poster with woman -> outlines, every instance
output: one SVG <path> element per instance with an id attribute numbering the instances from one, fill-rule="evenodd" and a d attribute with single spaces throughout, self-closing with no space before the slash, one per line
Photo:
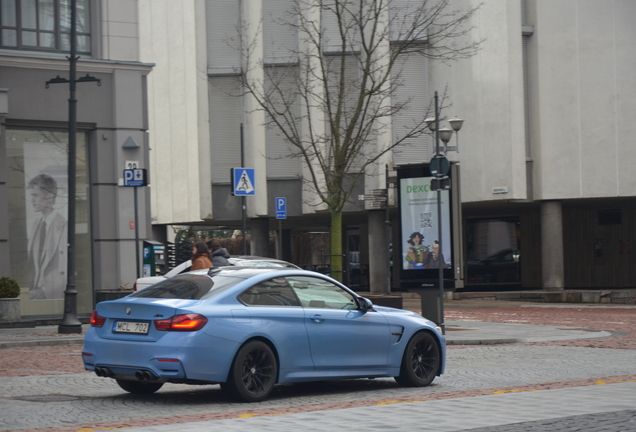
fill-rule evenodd
<path id="1" fill-rule="evenodd" d="M 418 177 L 416 178 L 401 178 L 400 183 L 400 201 L 402 236 L 404 243 L 402 247 L 403 255 L 403 270 L 435 269 L 440 267 L 447 268 L 452 264 L 451 245 L 449 191 L 441 191 L 442 221 L 442 250 L 440 251 L 438 211 L 438 192 L 429 190 L 432 177 Z"/>

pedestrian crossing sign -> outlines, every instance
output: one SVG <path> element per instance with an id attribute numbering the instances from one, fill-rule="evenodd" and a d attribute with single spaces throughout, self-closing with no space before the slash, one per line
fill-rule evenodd
<path id="1" fill-rule="evenodd" d="M 232 195 L 237 196 L 251 196 L 255 195 L 255 190 L 254 186 L 255 180 L 255 173 L 253 168 L 232 168 L 233 190 Z"/>

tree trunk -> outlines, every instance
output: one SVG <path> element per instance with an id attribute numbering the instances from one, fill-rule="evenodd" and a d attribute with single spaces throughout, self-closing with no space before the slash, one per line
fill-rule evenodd
<path id="1" fill-rule="evenodd" d="M 331 211 L 331 228 L 330 232 L 331 250 L 331 276 L 335 279 L 341 282 L 343 281 L 343 271 L 342 248 L 342 211 Z"/>

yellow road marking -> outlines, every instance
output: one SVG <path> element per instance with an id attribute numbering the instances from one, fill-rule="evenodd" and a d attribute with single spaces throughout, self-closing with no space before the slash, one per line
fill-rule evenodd
<path id="1" fill-rule="evenodd" d="M 83 428 L 76 431 L 77 432 L 92 432 L 104 430 L 115 430 L 126 429 L 130 427 L 105 427 L 103 428 Z"/>
<path id="2" fill-rule="evenodd" d="M 386 401 L 378 402 L 377 405 L 385 405 L 403 403 L 411 403 L 418 402 L 422 402 L 424 401 L 415 400 L 413 401 Z"/>
<path id="3" fill-rule="evenodd" d="M 523 392 L 538 391 L 542 391 L 539 389 L 515 389 L 511 390 L 504 390 L 494 391 L 493 394 L 501 394 L 512 393 Z"/>
<path id="4" fill-rule="evenodd" d="M 237 417 L 240 418 L 249 418 L 257 416 L 272 416 L 283 415 L 292 414 L 290 413 L 277 413 L 269 414 L 249 413 L 244 413 L 246 414 L 241 414 Z"/>

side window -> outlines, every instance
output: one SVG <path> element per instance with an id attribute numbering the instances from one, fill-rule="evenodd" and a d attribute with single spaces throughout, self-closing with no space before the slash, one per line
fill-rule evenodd
<path id="1" fill-rule="evenodd" d="M 286 278 L 299 299 L 302 306 L 312 308 L 343 309 L 351 310 L 358 308 L 354 298 L 351 294 L 340 287 L 326 280 L 314 277 L 295 276 Z"/>
<path id="2" fill-rule="evenodd" d="M 284 278 L 275 278 L 257 284 L 240 294 L 238 300 L 247 305 L 258 306 L 300 306 L 298 300 Z"/>

